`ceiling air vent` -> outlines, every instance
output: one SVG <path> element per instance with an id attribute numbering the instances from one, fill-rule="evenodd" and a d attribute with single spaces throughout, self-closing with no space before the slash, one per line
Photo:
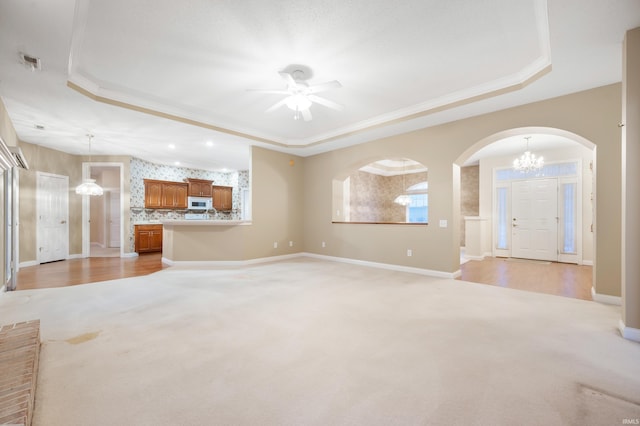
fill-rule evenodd
<path id="1" fill-rule="evenodd" d="M 41 67 L 41 62 L 40 58 L 39 58 L 20 52 L 20 60 L 23 64 L 31 69 L 31 71 L 39 70 L 43 69 Z"/>

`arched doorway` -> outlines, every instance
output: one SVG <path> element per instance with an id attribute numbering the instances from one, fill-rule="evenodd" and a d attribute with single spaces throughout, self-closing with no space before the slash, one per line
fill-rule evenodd
<path id="1" fill-rule="evenodd" d="M 540 263 L 560 262 L 582 265 L 593 265 L 595 258 L 593 227 L 595 216 L 595 145 L 582 137 L 559 129 L 536 127 L 511 129 L 488 136 L 470 147 L 455 162 L 461 166 L 461 236 L 460 245 L 467 251 L 461 263 L 466 259 L 500 258 L 514 261 L 523 259 Z M 527 148 L 525 137 L 529 138 L 531 152 L 546 159 L 542 169 L 527 173 L 513 170 L 513 160 L 521 156 Z M 568 266 L 571 275 L 582 275 L 581 289 L 568 288 L 576 283 L 557 283 L 558 288 L 567 288 L 560 294 L 591 299 L 591 269 L 581 268 L 576 272 Z M 514 270 L 520 270 L 510 265 L 510 269 L 504 274 L 494 271 L 494 280 L 514 280 L 522 277 L 510 277 Z M 475 211 L 468 209 L 475 195 Z M 486 265 L 505 266 L 497 263 L 485 262 Z M 475 194 L 468 186 L 476 184 Z M 475 181 L 469 180 L 466 176 L 475 176 Z M 568 273 L 564 270 L 558 280 Z"/>

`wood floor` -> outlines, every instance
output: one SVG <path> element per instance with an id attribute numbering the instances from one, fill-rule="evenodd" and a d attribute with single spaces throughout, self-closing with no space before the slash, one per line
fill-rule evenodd
<path id="1" fill-rule="evenodd" d="M 550 263 L 507 258 L 494 258 L 490 257 L 480 261 L 469 261 L 461 265 L 461 280 L 503 287 L 562 296 L 586 300 L 592 300 L 591 290 L 592 286 L 592 267 L 588 266 L 550 262 Z"/>
<path id="2" fill-rule="evenodd" d="M 21 268 L 17 275 L 16 290 L 37 289 L 68 286 L 124 278 L 147 275 L 167 267 L 161 260 L 161 253 L 149 253 L 130 258 L 110 257 L 92 257 L 81 259 L 72 259 Z"/>
<path id="3" fill-rule="evenodd" d="M 487 258 L 482 261 L 469 261 L 461 265 L 461 279 L 467 281 L 529 291 L 551 294 L 591 301 L 592 267 L 558 263 L 542 263 L 531 261 L 520 261 L 516 259 L 494 258 Z M 150 253 L 131 258 L 97 257 L 74 259 L 21 268 L 17 276 L 16 290 L 36 289 L 68 286 L 145 275 L 155 272 L 167 267 L 161 261 L 161 253 Z"/>

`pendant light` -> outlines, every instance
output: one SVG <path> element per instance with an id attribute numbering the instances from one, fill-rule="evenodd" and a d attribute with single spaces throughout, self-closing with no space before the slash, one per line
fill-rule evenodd
<path id="1" fill-rule="evenodd" d="M 402 177 L 403 175 L 402 184 L 402 189 L 403 193 L 394 199 L 394 203 L 407 207 L 411 202 L 411 197 L 405 193 L 404 192 L 406 189 L 405 183 L 406 165 L 406 160 L 403 160 L 403 172 Z"/>
<path id="2" fill-rule="evenodd" d="M 99 196 L 103 195 L 103 188 L 96 184 L 96 179 L 84 179 L 82 184 L 76 187 L 75 193 L 81 195 Z M 89 140 L 89 163 L 91 163 L 91 141 L 94 135 L 90 134 L 86 134 Z"/>

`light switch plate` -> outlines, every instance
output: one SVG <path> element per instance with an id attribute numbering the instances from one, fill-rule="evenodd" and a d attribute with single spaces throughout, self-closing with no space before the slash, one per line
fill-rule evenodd
<path id="1" fill-rule="evenodd" d="M 448 223 L 446 219 L 441 219 L 439 222 L 439 226 L 442 228 L 446 228 L 448 225 Z"/>

